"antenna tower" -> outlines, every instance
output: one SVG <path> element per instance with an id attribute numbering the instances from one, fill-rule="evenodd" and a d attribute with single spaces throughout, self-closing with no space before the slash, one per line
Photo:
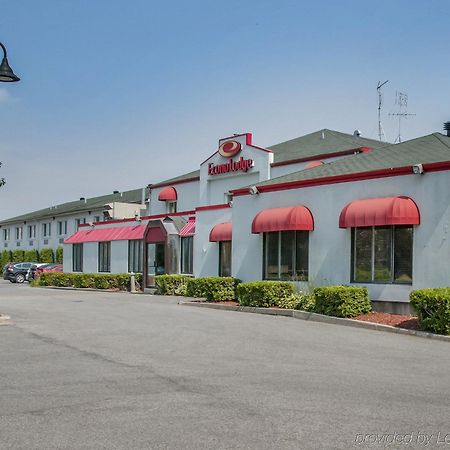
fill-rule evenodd
<path id="1" fill-rule="evenodd" d="M 412 114 L 407 112 L 408 100 L 408 95 L 404 93 L 400 92 L 396 92 L 396 99 L 395 103 L 398 105 L 398 109 L 397 113 L 391 113 L 388 115 L 398 118 L 398 135 L 394 143 L 402 143 L 401 128 L 401 122 L 402 118 L 406 118 L 410 116 L 414 116 L 417 114 Z"/>
<path id="2" fill-rule="evenodd" d="M 388 80 L 387 80 L 381 84 L 379 80 L 377 85 L 378 105 L 378 134 L 380 142 L 384 140 L 385 136 L 383 128 L 381 122 L 381 116 L 382 96 L 381 87 L 388 83 L 390 81 Z"/>

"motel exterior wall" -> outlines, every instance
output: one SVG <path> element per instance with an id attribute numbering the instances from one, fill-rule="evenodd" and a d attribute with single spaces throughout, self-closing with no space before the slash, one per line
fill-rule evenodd
<path id="1" fill-rule="evenodd" d="M 347 204 L 355 200 L 380 197 L 399 196 L 407 196 L 416 202 L 420 212 L 421 224 L 414 227 L 413 248 L 413 285 L 362 283 L 369 288 L 371 299 L 398 302 L 408 302 L 410 290 L 426 287 L 449 286 L 450 270 L 448 264 L 438 262 L 449 261 L 450 249 L 450 199 L 446 194 L 450 181 L 450 171 L 419 174 L 326 185 L 279 191 L 250 196 L 239 196 L 234 199 L 232 212 L 233 230 L 233 248 L 232 275 L 245 281 L 262 279 L 263 261 L 262 235 L 250 233 L 254 216 L 263 209 L 287 206 L 303 205 L 310 209 L 314 219 L 314 231 L 310 231 L 309 250 L 309 286 L 317 286 L 331 284 L 351 284 L 351 229 L 339 229 L 339 217 L 342 210 Z"/>
<path id="2" fill-rule="evenodd" d="M 178 195 L 177 204 L 177 211 L 185 211 L 194 210 L 199 204 L 199 180 L 195 180 L 195 181 L 179 183 L 169 184 L 163 186 L 159 186 L 155 188 L 151 188 L 150 196 L 150 200 L 147 211 L 147 215 L 155 215 L 167 213 L 167 207 L 166 202 L 158 200 L 158 196 L 162 190 L 169 186 L 173 186 L 176 190 Z"/>

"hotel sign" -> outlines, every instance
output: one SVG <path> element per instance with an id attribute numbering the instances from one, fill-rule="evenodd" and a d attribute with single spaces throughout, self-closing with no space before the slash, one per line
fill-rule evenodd
<path id="1" fill-rule="evenodd" d="M 229 162 L 222 164 L 216 164 L 212 163 L 208 164 L 208 175 L 213 175 L 222 174 L 239 171 L 246 172 L 254 165 L 254 161 L 251 159 L 246 159 L 241 156 L 236 162 L 231 158 L 236 155 L 241 151 L 242 147 L 240 143 L 234 140 L 230 140 L 221 144 L 218 151 L 220 155 L 226 158 L 230 158 Z"/>

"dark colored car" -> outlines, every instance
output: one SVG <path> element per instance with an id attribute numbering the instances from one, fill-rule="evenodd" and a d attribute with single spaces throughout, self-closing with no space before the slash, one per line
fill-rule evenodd
<path id="1" fill-rule="evenodd" d="M 3 279 L 8 280 L 13 283 L 22 283 L 26 280 L 28 269 L 35 263 L 27 262 L 20 263 L 11 263 L 5 266 L 3 274 Z"/>

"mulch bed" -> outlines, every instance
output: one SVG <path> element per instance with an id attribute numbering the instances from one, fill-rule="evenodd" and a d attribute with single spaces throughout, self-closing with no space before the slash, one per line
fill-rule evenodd
<path id="1" fill-rule="evenodd" d="M 419 330 L 419 327 L 417 317 L 409 315 L 402 315 L 385 313 L 377 312 L 372 312 L 367 314 L 366 314 L 355 317 L 352 319 L 362 321 L 375 323 L 384 325 L 388 325 L 400 328 L 415 330 Z M 234 306 L 239 306 L 239 302 L 230 300 L 229 301 L 211 302 L 212 303 Z"/>
<path id="2" fill-rule="evenodd" d="M 377 312 L 373 312 L 366 314 L 355 317 L 354 319 L 357 320 L 375 323 L 413 330 L 419 330 L 419 327 L 417 317 L 409 315 L 404 315 L 392 314 Z"/>

